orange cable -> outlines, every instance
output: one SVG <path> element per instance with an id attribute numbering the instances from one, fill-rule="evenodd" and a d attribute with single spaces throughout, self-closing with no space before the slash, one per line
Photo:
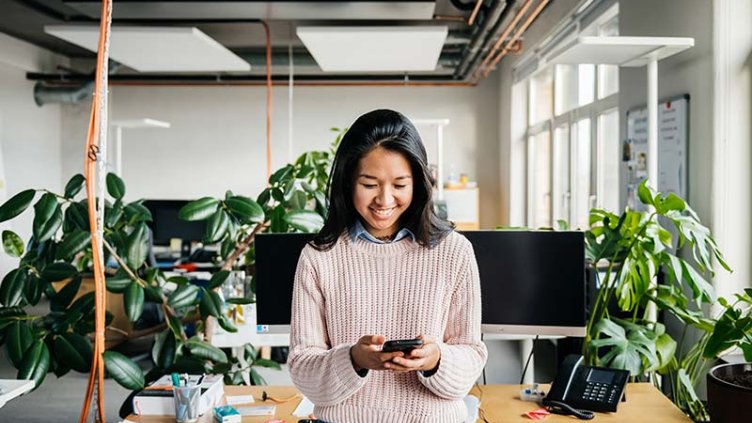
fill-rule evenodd
<path id="1" fill-rule="evenodd" d="M 102 113 L 108 113 L 105 106 L 103 111 L 99 103 L 106 103 L 107 95 L 107 67 L 109 38 L 111 19 L 112 0 L 102 0 L 102 8 L 97 56 L 97 64 L 95 76 L 95 91 L 93 97 L 85 151 L 85 164 L 84 168 L 86 185 L 89 225 L 91 236 L 92 256 L 94 268 L 95 290 L 95 327 L 94 350 L 88 384 L 79 422 L 84 423 L 88 420 L 88 416 L 95 386 L 97 390 L 97 414 L 94 419 L 99 422 L 105 423 L 104 404 L 104 366 L 102 355 L 104 351 L 105 313 L 106 308 L 104 271 L 103 266 L 102 248 L 96 212 L 97 189 L 96 178 L 96 167 L 98 160 L 100 137 L 106 130 L 100 127 Z"/>
<path id="2" fill-rule="evenodd" d="M 268 181 L 271 175 L 272 163 L 271 127 L 272 123 L 271 115 L 272 111 L 272 86 L 271 63 L 271 46 L 270 31 L 268 23 L 262 19 L 260 23 L 264 26 L 266 38 L 266 76 L 267 98 L 266 134 L 266 180 Z"/>

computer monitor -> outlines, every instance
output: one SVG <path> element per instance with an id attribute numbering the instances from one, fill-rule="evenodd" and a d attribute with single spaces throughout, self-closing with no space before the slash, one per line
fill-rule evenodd
<path id="1" fill-rule="evenodd" d="M 190 202 L 186 200 L 147 200 L 142 203 L 152 213 L 152 221 L 147 224 L 153 230 L 154 245 L 169 245 L 172 238 L 179 238 L 189 245 L 191 241 L 199 241 L 203 239 L 206 228 L 206 221 L 188 221 L 182 220 L 178 217 L 180 209 Z"/>
<path id="2" fill-rule="evenodd" d="M 482 331 L 487 334 L 538 335 L 584 337 L 586 329 L 585 291 L 586 287 L 584 234 L 580 232 L 520 231 L 469 231 L 463 233 L 472 243 L 478 264 L 481 284 L 482 306 Z"/>
<path id="3" fill-rule="evenodd" d="M 478 231 L 462 232 L 473 245 L 479 269 L 482 299 L 482 328 L 485 333 L 566 336 L 585 336 L 585 285 L 584 236 L 580 232 Z M 255 239 L 257 320 L 260 332 L 275 333 L 289 333 L 294 276 L 301 251 L 315 234 L 258 234 Z"/>
<path id="4" fill-rule="evenodd" d="M 270 234 L 257 234 L 254 241 L 255 255 L 256 302 L 258 331 L 269 333 L 289 333 L 290 329 L 292 297 L 294 278 L 301 251 L 305 246 L 316 235 L 309 233 L 272 233 Z"/>

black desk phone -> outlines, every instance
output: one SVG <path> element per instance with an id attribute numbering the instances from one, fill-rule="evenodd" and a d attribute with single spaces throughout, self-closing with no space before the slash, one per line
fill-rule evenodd
<path id="1" fill-rule="evenodd" d="M 577 355 L 569 355 L 564 360 L 555 379 L 552 384 L 547 395 L 543 400 L 543 405 L 548 406 L 551 412 L 562 414 L 571 414 L 581 419 L 593 419 L 592 411 L 601 412 L 616 412 L 618 403 L 622 398 L 630 373 L 626 370 L 603 368 L 586 366 L 582 364 L 584 357 Z"/>

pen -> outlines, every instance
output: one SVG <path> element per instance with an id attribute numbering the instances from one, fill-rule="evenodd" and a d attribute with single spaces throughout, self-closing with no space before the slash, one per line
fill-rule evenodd
<path id="1" fill-rule="evenodd" d="M 174 387 L 179 387 L 180 385 L 180 380 L 178 374 L 179 373 L 173 372 L 171 375 L 172 382 Z"/>

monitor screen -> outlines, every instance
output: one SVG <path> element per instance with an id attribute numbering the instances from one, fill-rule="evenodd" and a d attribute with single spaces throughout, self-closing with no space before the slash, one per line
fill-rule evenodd
<path id="1" fill-rule="evenodd" d="M 203 239 L 206 228 L 206 221 L 186 221 L 179 219 L 178 215 L 181 208 L 190 202 L 186 200 L 147 200 L 142 203 L 152 213 L 152 222 L 147 223 L 153 232 L 154 245 L 169 245 L 171 238 L 179 238 L 185 241 L 199 241 Z"/>
<path id="2" fill-rule="evenodd" d="M 289 333 L 293 285 L 298 261 L 303 248 L 316 235 L 311 233 L 278 233 L 276 234 L 257 234 L 254 241 L 256 266 L 255 270 L 256 288 L 257 320 L 259 332 L 282 333 Z"/>
<path id="3" fill-rule="evenodd" d="M 478 264 L 481 283 L 483 333 L 538 335 L 584 336 L 586 324 L 585 307 L 585 257 L 584 236 L 582 232 L 488 231 L 462 232 L 472 243 Z"/>
<path id="4" fill-rule="evenodd" d="M 473 245 L 479 268 L 482 296 L 482 323 L 484 333 L 540 335 L 585 336 L 585 315 L 584 236 L 578 232 L 521 232 L 499 231 L 469 231 L 462 233 Z M 261 332 L 289 332 L 294 276 L 301 250 L 314 234 L 258 234 L 255 238 L 257 321 Z"/>

